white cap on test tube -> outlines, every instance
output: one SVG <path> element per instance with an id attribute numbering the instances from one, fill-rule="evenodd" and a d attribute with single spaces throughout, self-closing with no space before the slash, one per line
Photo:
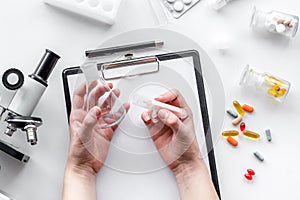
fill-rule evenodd
<path id="1" fill-rule="evenodd" d="M 163 103 L 145 96 L 141 95 L 135 95 L 132 103 L 136 105 L 150 110 L 154 110 L 158 108 L 163 108 L 180 114 L 180 118 L 183 119 L 184 119 L 189 116 L 188 115 L 186 111 L 182 108 L 177 107 L 169 104 Z"/>

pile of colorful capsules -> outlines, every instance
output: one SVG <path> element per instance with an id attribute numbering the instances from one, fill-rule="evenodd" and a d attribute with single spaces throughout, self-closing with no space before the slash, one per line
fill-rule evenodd
<path id="1" fill-rule="evenodd" d="M 233 125 L 236 126 L 240 125 L 240 130 L 246 138 L 254 140 L 258 140 L 260 138 L 260 134 L 257 133 L 249 130 L 246 130 L 246 126 L 245 122 L 242 122 L 245 112 L 251 113 L 254 112 L 254 108 L 252 106 L 245 104 L 242 107 L 238 101 L 234 100 L 233 103 L 233 105 L 237 113 L 229 108 L 229 109 L 226 110 L 227 113 L 234 118 L 232 122 Z M 235 146 L 239 145 L 238 144 L 238 141 L 233 138 L 239 135 L 239 131 L 235 130 L 229 130 L 227 131 L 222 132 L 222 136 L 226 137 L 228 142 L 232 145 Z"/>
<path id="2" fill-rule="evenodd" d="M 227 113 L 234 118 L 232 122 L 232 123 L 235 127 L 239 125 L 240 130 L 243 134 L 244 137 L 251 140 L 259 140 L 261 135 L 257 133 L 246 129 L 246 125 L 243 121 L 243 117 L 245 114 L 245 112 L 250 113 L 254 112 L 254 107 L 246 104 L 245 103 L 242 107 L 238 101 L 234 100 L 233 103 L 234 109 L 235 107 L 236 112 L 231 109 L 230 108 L 226 110 Z M 237 130 L 228 130 L 222 132 L 222 136 L 227 139 L 228 143 L 235 147 L 238 146 L 238 142 L 237 138 L 239 135 L 239 131 Z M 252 154 L 260 161 L 263 162 L 264 158 L 260 152 L 256 151 Z M 271 133 L 270 129 L 266 129 L 265 131 L 268 142 L 272 141 Z M 247 181 L 249 182 L 253 181 L 252 175 L 246 174 L 244 176 Z"/>

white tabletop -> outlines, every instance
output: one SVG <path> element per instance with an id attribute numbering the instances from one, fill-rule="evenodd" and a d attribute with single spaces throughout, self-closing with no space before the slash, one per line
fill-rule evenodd
<path id="1" fill-rule="evenodd" d="M 179 20 L 174 20 L 164 27 L 181 33 L 191 38 L 205 50 L 214 62 L 222 80 L 225 91 L 226 106 L 231 106 L 234 99 L 238 100 L 242 103 L 248 103 L 255 106 L 255 113 L 246 116 L 245 121 L 249 128 L 263 134 L 260 142 L 252 142 L 240 137 L 240 144 L 237 149 L 230 146 L 221 138 L 215 143 L 216 157 L 221 191 L 223 199 L 299 199 L 300 195 L 297 191 L 300 165 L 298 157 L 300 136 L 297 132 L 300 115 L 299 101 L 300 81 L 298 77 L 300 59 L 298 55 L 300 51 L 300 38 L 299 34 L 293 39 L 288 40 L 281 37 L 275 37 L 270 34 L 259 34 L 252 31 L 249 26 L 250 14 L 254 5 L 264 10 L 277 10 L 296 15 L 300 15 L 300 3 L 294 0 L 279 1 L 279 0 L 252 1 L 240 0 L 233 1 L 219 12 L 215 12 L 209 5 L 210 0 L 202 0 Z M 45 48 L 51 49 L 62 57 L 49 80 L 49 86 L 33 115 L 42 116 L 45 123 L 39 130 L 39 142 L 37 146 L 31 148 L 25 141 L 25 135 L 20 133 L 10 138 L 0 133 L 0 138 L 22 147 L 32 158 L 25 166 L 0 153 L 0 189 L 11 194 L 18 199 L 61 199 L 64 164 L 67 156 L 69 137 L 61 77 L 61 72 L 64 68 L 80 64 L 83 60 L 83 52 L 88 49 L 93 49 L 109 38 L 122 32 L 135 29 L 149 27 L 157 27 L 157 22 L 149 5 L 145 0 L 123 0 L 115 25 L 109 26 L 80 17 L 63 12 L 45 5 L 41 0 L 20 1 L 14 0 L 1 2 L 0 13 L 1 30 L 0 37 L 0 53 L 1 57 L 0 72 L 10 67 L 19 67 L 26 74 L 32 73 L 43 53 Z M 281 104 L 275 104 L 264 98 L 258 97 L 256 91 L 247 91 L 238 85 L 239 78 L 242 70 L 246 64 L 250 64 L 254 69 L 260 72 L 269 72 L 291 82 L 292 88 L 285 102 Z M 255 180 L 252 184 L 246 183 L 242 178 L 248 168 L 253 168 L 257 174 Z M 230 47 L 225 55 L 215 49 L 218 40 L 227 40 Z M 273 141 L 268 143 L 263 132 L 266 127 L 270 127 L 273 134 Z M 262 164 L 251 154 L 257 149 L 265 156 L 265 160 Z M 223 129 L 232 129 L 230 117 L 225 114 Z M 0 129 L 4 131 L 5 124 L 1 122 Z M 128 181 L 132 186 L 139 184 Z"/>

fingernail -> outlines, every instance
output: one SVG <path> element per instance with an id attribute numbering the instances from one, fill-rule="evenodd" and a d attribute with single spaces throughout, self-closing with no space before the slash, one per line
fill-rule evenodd
<path id="1" fill-rule="evenodd" d="M 165 119 L 167 117 L 168 113 L 164 110 L 160 110 L 158 113 L 158 114 L 161 119 Z"/>
<path id="2" fill-rule="evenodd" d="M 151 119 L 148 113 L 146 113 L 144 117 L 144 120 L 147 122 Z"/>
<path id="3" fill-rule="evenodd" d="M 94 111 L 93 109 L 94 115 L 98 118 L 99 118 L 101 113 L 100 109 L 98 107 L 94 107 Z"/>
<path id="4" fill-rule="evenodd" d="M 157 97 L 156 96 L 155 100 L 163 98 L 163 96 L 161 95 Z"/>
<path id="5" fill-rule="evenodd" d="M 157 118 L 157 111 L 155 110 L 153 110 L 151 114 L 151 119 L 153 123 L 157 123 L 159 120 Z"/>
<path id="6" fill-rule="evenodd" d="M 188 116 L 188 112 L 186 110 L 182 109 L 181 116 L 181 118 L 182 120 L 187 118 Z"/>

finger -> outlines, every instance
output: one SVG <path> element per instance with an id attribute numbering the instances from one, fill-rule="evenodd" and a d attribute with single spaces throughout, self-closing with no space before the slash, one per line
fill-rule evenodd
<path id="1" fill-rule="evenodd" d="M 80 85 L 79 88 L 76 89 L 73 96 L 72 105 L 72 109 L 80 109 L 84 107 L 84 98 L 86 94 L 86 84 L 84 83 Z M 90 91 L 97 85 L 97 81 L 93 81 L 89 86 L 88 91 Z"/>
<path id="2" fill-rule="evenodd" d="M 149 112 L 143 112 L 141 116 L 142 119 L 146 125 L 147 125 L 151 123 L 151 118 Z"/>
<path id="3" fill-rule="evenodd" d="M 123 106 L 125 108 L 126 112 L 127 113 L 130 108 L 130 103 L 124 103 Z"/>
<path id="4" fill-rule="evenodd" d="M 119 119 L 124 117 L 121 116 L 124 115 L 128 112 L 128 111 L 130 107 L 130 104 L 129 103 L 125 103 L 124 105 L 123 103 L 123 106 L 125 110 L 126 113 L 124 113 L 122 108 L 121 107 L 117 113 L 115 113 L 115 116 L 118 116 Z M 115 121 L 115 119 L 107 118 L 106 120 L 105 117 L 101 119 L 103 123 L 110 124 L 114 123 Z M 118 125 L 121 121 L 119 123 L 111 127 L 114 132 L 118 127 Z"/>
<path id="5" fill-rule="evenodd" d="M 104 94 L 110 90 L 110 86 L 108 85 L 100 85 L 96 87 L 91 90 L 90 89 L 89 100 L 89 107 L 97 106 L 99 98 L 103 96 Z"/>
<path id="6" fill-rule="evenodd" d="M 120 96 L 120 90 L 118 89 L 114 89 L 112 94 L 111 92 L 108 97 L 107 97 L 103 103 L 104 104 L 100 107 L 106 107 L 107 105 L 111 107 L 113 107 L 117 98 Z"/>
<path id="7" fill-rule="evenodd" d="M 141 117 L 148 129 L 153 141 L 157 141 L 156 140 L 164 135 L 167 135 L 168 131 L 171 131 L 171 129 L 163 124 L 161 121 L 158 121 L 158 123 L 153 123 L 152 120 L 151 115 L 152 111 L 150 110 L 143 113 L 142 113 Z"/>
<path id="8" fill-rule="evenodd" d="M 90 138 L 93 130 L 95 126 L 98 122 L 98 118 L 99 119 L 101 115 L 101 111 L 100 108 L 95 106 L 88 112 L 82 123 L 82 125 L 79 131 L 79 135 L 83 143 L 89 141 Z"/>
<path id="9" fill-rule="evenodd" d="M 163 94 L 156 98 L 154 99 L 156 100 L 165 103 L 169 103 L 175 106 L 180 107 L 188 107 L 188 106 L 185 100 L 181 94 L 177 89 L 171 89 L 171 90 Z"/>
<path id="10" fill-rule="evenodd" d="M 79 109 L 83 108 L 84 102 L 84 97 L 86 93 L 86 86 L 87 85 L 83 84 L 78 88 L 76 89 L 73 96 L 72 105 L 72 109 Z"/>
<path id="11" fill-rule="evenodd" d="M 157 123 L 159 122 L 158 115 L 158 111 L 160 110 L 156 109 L 153 109 L 155 110 L 151 110 L 151 118 L 152 122 L 156 124 Z"/>
<path id="12" fill-rule="evenodd" d="M 118 97 L 120 96 L 120 90 L 118 89 L 114 89 L 113 92 L 117 98 Z"/>
<path id="13" fill-rule="evenodd" d="M 166 126 L 170 127 L 173 131 L 177 133 L 182 124 L 181 120 L 173 113 L 168 110 L 164 109 L 160 109 L 158 113 L 158 117 Z"/>
<path id="14" fill-rule="evenodd" d="M 99 83 L 95 80 L 91 82 L 88 87 L 88 91 L 92 91 L 97 85 Z"/>

